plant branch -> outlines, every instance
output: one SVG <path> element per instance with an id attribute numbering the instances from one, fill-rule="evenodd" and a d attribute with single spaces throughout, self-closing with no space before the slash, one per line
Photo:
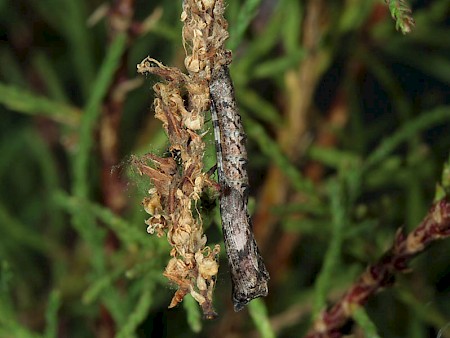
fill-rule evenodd
<path id="1" fill-rule="evenodd" d="M 412 258 L 424 251 L 431 243 L 437 240 L 450 237 L 450 199 L 446 197 L 433 204 L 426 216 L 417 228 L 406 236 L 401 228 L 397 232 L 394 242 L 390 250 L 376 263 L 369 266 L 366 270 L 340 300 L 331 308 L 323 311 L 316 320 L 311 331 L 307 334 L 306 338 L 335 338 L 340 337 L 344 334 L 340 331 L 350 320 L 357 309 L 365 304 L 369 298 L 382 288 L 392 285 L 396 274 L 408 272 L 408 264 Z"/>
<path id="2" fill-rule="evenodd" d="M 392 17 L 396 22 L 396 29 L 401 31 L 404 34 L 410 33 L 415 26 L 415 22 L 412 16 L 412 11 L 408 4 L 406 0 L 384 0 L 389 7 L 390 12 Z"/>

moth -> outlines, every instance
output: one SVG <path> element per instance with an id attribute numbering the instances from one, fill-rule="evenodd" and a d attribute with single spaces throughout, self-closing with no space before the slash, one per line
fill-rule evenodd
<path id="1" fill-rule="evenodd" d="M 269 293 L 267 283 L 270 277 L 258 249 L 252 229 L 251 219 L 248 212 L 248 203 L 249 181 L 246 167 L 247 163 L 246 136 L 236 102 L 232 82 L 227 65 L 223 65 L 213 71 L 209 85 L 211 110 L 216 149 L 218 178 L 221 189 L 220 200 L 220 209 L 225 246 L 229 264 L 232 283 L 232 298 L 235 312 L 239 311 L 254 298 L 265 296 Z"/>

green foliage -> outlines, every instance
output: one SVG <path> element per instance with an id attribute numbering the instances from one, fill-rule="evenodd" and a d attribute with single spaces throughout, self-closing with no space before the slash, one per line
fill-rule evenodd
<path id="1" fill-rule="evenodd" d="M 187 321 L 193 333 L 199 333 L 202 329 L 202 323 L 200 310 L 198 306 L 198 304 L 190 294 L 184 298 L 183 303 L 183 307 L 184 307 L 186 311 Z"/>
<path id="2" fill-rule="evenodd" d="M 261 0 L 246 0 L 239 8 L 237 18 L 234 25 L 230 30 L 230 39 L 228 43 L 228 48 L 232 49 L 236 49 L 251 21 L 255 16 L 259 7 Z"/>
<path id="3" fill-rule="evenodd" d="M 33 115 L 45 116 L 58 122 L 74 126 L 78 123 L 80 114 L 79 110 L 34 94 L 14 86 L 4 84 L 0 84 L 0 102 L 5 106 L 12 110 L 22 113 Z"/>
<path id="4" fill-rule="evenodd" d="M 309 181 L 302 177 L 301 173 L 291 164 L 278 145 L 271 139 L 262 126 L 258 125 L 256 122 L 249 119 L 248 121 L 244 123 L 246 130 L 248 130 L 247 134 L 258 144 L 263 154 L 271 158 L 291 181 L 295 188 L 301 191 L 311 191 L 313 185 Z"/>
<path id="5" fill-rule="evenodd" d="M 112 78 L 120 60 L 120 57 L 124 50 L 126 38 L 124 34 L 117 36 L 111 45 L 106 55 L 105 60 L 100 68 L 98 76 L 94 83 L 93 90 L 86 104 L 80 125 L 80 143 L 74 159 L 74 193 L 77 197 L 84 198 L 88 197 L 88 185 L 87 174 L 88 160 L 93 142 L 93 129 L 100 114 L 100 105 L 106 94 Z M 83 227 L 82 220 L 79 221 L 75 220 L 77 227 Z"/>
<path id="6" fill-rule="evenodd" d="M 409 33 L 414 25 L 414 20 L 411 15 L 411 10 L 408 5 L 406 0 L 384 0 L 388 3 L 390 12 L 392 17 L 396 22 L 396 29 L 401 31 L 404 34 Z"/>
<path id="7" fill-rule="evenodd" d="M 315 284 L 315 297 L 313 311 L 313 318 L 315 318 L 320 311 L 326 307 L 326 300 L 331 288 L 331 283 L 334 275 L 338 269 L 340 262 L 343 240 L 344 227 L 346 223 L 345 207 L 343 189 L 340 182 L 331 181 L 329 185 L 329 194 L 331 198 L 331 213 L 333 217 L 331 227 L 331 241 L 325 254 L 323 266 L 317 277 L 317 280 Z"/>
<path id="8" fill-rule="evenodd" d="M 268 299 L 252 301 L 244 311 L 232 316 L 224 251 L 215 291 L 216 321 L 203 321 L 196 302 L 187 296 L 180 309 L 166 309 L 174 292 L 162 273 L 170 257 L 168 241 L 147 234 L 141 199 L 151 184 L 130 170 L 130 155 L 151 152 L 163 154 L 168 146 L 160 122 L 152 116 L 152 86 L 158 78 L 137 78 L 136 65 L 149 54 L 170 66 L 182 68 L 184 51 L 181 43 L 180 2 L 155 1 L 135 2 L 135 23 L 151 16 L 153 23 L 147 31 L 132 37 L 113 29 L 111 13 L 92 26 L 85 24 L 99 3 L 83 0 L 32 0 L 27 3 L 0 1 L 0 16 L 5 33 L 0 50 L 0 228 L 0 337 L 51 338 L 67 334 L 72 337 L 155 337 L 160 328 L 169 337 L 248 336 L 258 334 L 262 337 L 300 337 L 308 328 L 310 319 L 349 288 L 356 275 L 389 249 L 397 227 L 414 229 L 432 203 L 450 192 L 450 102 L 447 94 L 450 81 L 448 0 L 411 1 L 416 26 L 408 36 L 396 33 L 394 27 L 406 34 L 414 25 L 407 1 L 350 1 L 286 0 L 275 2 L 229 0 L 227 7 L 230 35 L 228 43 L 234 55 L 231 71 L 248 139 L 251 194 L 254 201 L 254 228 L 272 277 Z M 412 273 L 398 280 L 393 291 L 373 298 L 366 308 L 357 310 L 353 318 L 366 337 L 405 337 L 427 332 L 449 338 L 450 298 L 448 290 L 449 258 L 448 241 L 437 244 L 411 265 Z M 217 207 L 202 217 L 210 244 L 221 243 Z M 208 170 L 215 162 L 213 137 L 208 133 L 205 166 Z M 104 127 L 109 118 L 120 121 L 112 131 Z M 127 32 L 137 33 L 139 24 Z"/>
<path id="9" fill-rule="evenodd" d="M 118 331 L 116 335 L 117 338 L 124 338 L 133 336 L 135 331 L 142 321 L 144 321 L 152 304 L 154 290 L 154 283 L 151 281 L 150 276 L 146 276 L 147 281 L 143 286 L 142 291 L 135 307 L 129 315 L 126 320 Z"/>
<path id="10" fill-rule="evenodd" d="M 273 330 L 269 321 L 268 312 L 266 307 L 264 303 L 261 299 L 256 299 L 248 305 L 249 307 L 249 313 L 253 321 L 256 328 L 260 334 L 262 338 L 272 338 L 276 336 Z"/>
<path id="11" fill-rule="evenodd" d="M 44 334 L 44 338 L 52 338 L 58 336 L 58 311 L 60 307 L 60 294 L 58 291 L 54 291 L 49 295 L 49 299 L 46 312 L 46 326 Z"/>
<path id="12" fill-rule="evenodd" d="M 450 107 L 445 106 L 443 107 L 439 107 L 430 112 L 424 112 L 424 114 L 417 118 L 407 122 L 401 128 L 401 129 L 393 133 L 390 137 L 385 139 L 371 154 L 366 160 L 365 165 L 368 168 L 387 157 L 391 152 L 403 142 L 409 139 L 414 135 L 423 130 L 429 129 L 430 127 L 444 123 L 450 119 Z"/>
<path id="13" fill-rule="evenodd" d="M 353 317 L 356 322 L 362 329 L 364 333 L 364 336 L 368 338 L 380 338 L 380 337 L 377 332 L 375 324 L 373 323 L 363 308 L 358 308 L 355 312 L 353 316 Z"/>

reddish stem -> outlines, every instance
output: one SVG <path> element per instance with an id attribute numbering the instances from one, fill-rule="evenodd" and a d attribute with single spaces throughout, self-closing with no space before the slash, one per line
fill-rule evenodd
<path id="1" fill-rule="evenodd" d="M 366 270 L 339 301 L 331 308 L 322 312 L 316 320 L 312 329 L 305 338 L 333 338 L 340 337 L 344 334 L 340 331 L 350 320 L 353 313 L 357 308 L 364 305 L 371 296 L 381 289 L 392 285 L 395 278 L 396 273 L 408 271 L 408 264 L 411 259 L 426 249 L 433 241 L 450 237 L 450 202 L 449 198 L 444 198 L 433 205 L 424 219 L 418 227 L 407 236 L 403 233 L 402 228 L 398 230 L 393 244 L 390 250 L 376 263 L 369 266 Z"/>

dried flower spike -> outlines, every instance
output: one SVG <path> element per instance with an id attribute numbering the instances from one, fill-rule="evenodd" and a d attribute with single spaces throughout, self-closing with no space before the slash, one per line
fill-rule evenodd
<path id="1" fill-rule="evenodd" d="M 207 88 L 204 84 L 174 68 L 168 67 L 153 59 L 147 57 L 138 67 L 138 72 L 155 74 L 165 79 L 167 82 L 155 84 L 153 88 L 156 94 L 155 105 L 155 117 L 161 121 L 168 137 L 170 144 L 168 157 L 160 157 L 153 154 L 148 154 L 141 158 L 134 158 L 133 163 L 140 173 L 149 177 L 153 185 L 148 197 L 143 200 L 144 209 L 152 216 L 146 221 L 147 231 L 160 237 L 166 235 L 172 249 L 170 253 L 172 257 L 163 274 L 178 287 L 169 307 L 173 307 L 183 300 L 185 295 L 190 294 L 201 305 L 205 318 L 214 318 L 216 314 L 212 305 L 213 292 L 215 285 L 215 279 L 218 269 L 218 254 L 220 249 L 217 245 L 212 249 L 206 246 L 206 238 L 202 229 L 202 219 L 195 206 L 203 190 L 215 186 L 203 170 L 203 157 L 205 145 L 200 134 L 196 133 L 203 129 L 204 115 L 208 101 Z M 181 93 L 187 93 L 190 105 L 186 106 Z"/>

